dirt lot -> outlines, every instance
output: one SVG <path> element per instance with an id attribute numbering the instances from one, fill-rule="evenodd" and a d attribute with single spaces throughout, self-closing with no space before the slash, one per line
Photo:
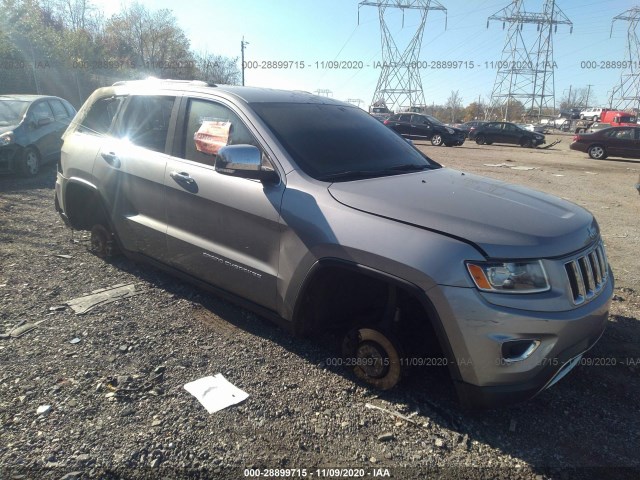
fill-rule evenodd
<path id="1" fill-rule="evenodd" d="M 326 363 L 337 354 L 329 338 L 316 341 L 296 339 L 262 319 L 154 269 L 121 257 L 106 263 L 87 251 L 87 238 L 66 229 L 53 210 L 54 168 L 49 168 L 36 179 L 0 177 L 0 331 L 9 330 L 23 320 L 42 323 L 20 338 L 0 339 L 0 478 L 251 478 L 245 468 L 260 469 L 261 478 L 325 478 L 382 477 L 386 472 L 396 479 L 431 478 L 640 478 L 640 233 L 638 227 L 640 197 L 633 186 L 638 180 L 640 161 L 595 161 L 568 149 L 569 136 L 549 151 L 497 145 L 439 148 L 418 144 L 426 153 L 447 166 L 521 184 L 566 198 L 588 208 L 598 219 L 617 281 L 609 326 L 602 339 L 577 368 L 561 382 L 527 403 L 491 411 L 471 413 L 460 410 L 443 372 L 423 371 L 392 392 L 380 394 L 356 382 L 350 372 Z M 210 415 L 182 388 L 186 383 L 218 372 L 251 395 L 244 403 Z M 60 304 L 93 290 L 132 282 L 141 294 L 77 315 Z M 326 470 L 334 467 L 352 468 L 346 471 Z M 386 410 L 366 408 L 368 403 Z"/>

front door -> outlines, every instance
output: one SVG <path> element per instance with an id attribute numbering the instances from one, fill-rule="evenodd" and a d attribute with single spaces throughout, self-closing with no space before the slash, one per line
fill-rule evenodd
<path id="1" fill-rule="evenodd" d="M 182 144 L 168 161 L 164 179 L 166 195 L 168 261 L 175 267 L 198 278 L 270 309 L 276 310 L 276 287 L 280 235 L 279 212 L 285 184 L 267 185 L 255 180 L 244 179 L 221 174 L 215 171 L 216 151 L 225 144 L 252 144 L 264 151 L 239 114 L 221 103 L 197 98 L 187 100 L 180 118 L 185 120 L 183 124 L 178 124 L 178 136 Z M 263 152 L 264 162 L 269 161 Z"/>

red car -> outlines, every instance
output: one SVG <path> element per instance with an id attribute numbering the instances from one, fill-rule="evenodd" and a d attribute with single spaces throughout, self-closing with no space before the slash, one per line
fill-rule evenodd
<path id="1" fill-rule="evenodd" d="M 637 127 L 627 126 L 606 128 L 592 133 L 579 134 L 574 137 L 569 149 L 585 152 L 593 159 L 604 159 L 609 156 L 633 158 L 640 158 L 640 126 Z"/>

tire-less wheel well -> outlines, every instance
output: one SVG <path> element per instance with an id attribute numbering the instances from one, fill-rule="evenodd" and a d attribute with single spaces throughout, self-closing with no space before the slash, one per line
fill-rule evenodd
<path id="1" fill-rule="evenodd" d="M 408 290 L 392 283 L 348 268 L 336 267 L 326 267 L 317 272 L 307 284 L 296 317 L 297 331 L 303 334 L 312 335 L 328 332 L 343 333 L 355 328 L 366 327 L 374 327 L 390 333 L 401 342 L 406 354 L 416 355 L 441 353 L 440 346 L 430 318 L 418 299 Z"/>
<path id="2" fill-rule="evenodd" d="M 64 203 L 67 216 L 72 227 L 77 230 L 91 230 L 94 225 L 99 224 L 106 225 L 107 220 L 100 197 L 97 192 L 89 188 L 75 184 L 69 184 L 66 190 L 65 199 Z"/>

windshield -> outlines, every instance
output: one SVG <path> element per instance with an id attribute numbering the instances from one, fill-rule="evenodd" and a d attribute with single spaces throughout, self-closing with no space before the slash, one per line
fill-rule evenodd
<path id="1" fill-rule="evenodd" d="M 428 115 L 424 115 L 431 123 L 439 125 L 444 125 L 443 123 L 436 118 L 432 116 Z"/>
<path id="2" fill-rule="evenodd" d="M 351 180 L 368 177 L 390 175 L 430 168 L 438 168 L 439 164 L 429 159 L 396 133 L 357 107 L 352 107 L 337 105 L 290 103 L 254 103 L 252 108 L 268 126 L 299 167 L 307 174 L 319 180 Z"/>
<path id="3" fill-rule="evenodd" d="M 29 102 L 24 101 L 0 99 L 0 126 L 7 126 L 19 124 L 23 117 L 29 105 Z"/>

